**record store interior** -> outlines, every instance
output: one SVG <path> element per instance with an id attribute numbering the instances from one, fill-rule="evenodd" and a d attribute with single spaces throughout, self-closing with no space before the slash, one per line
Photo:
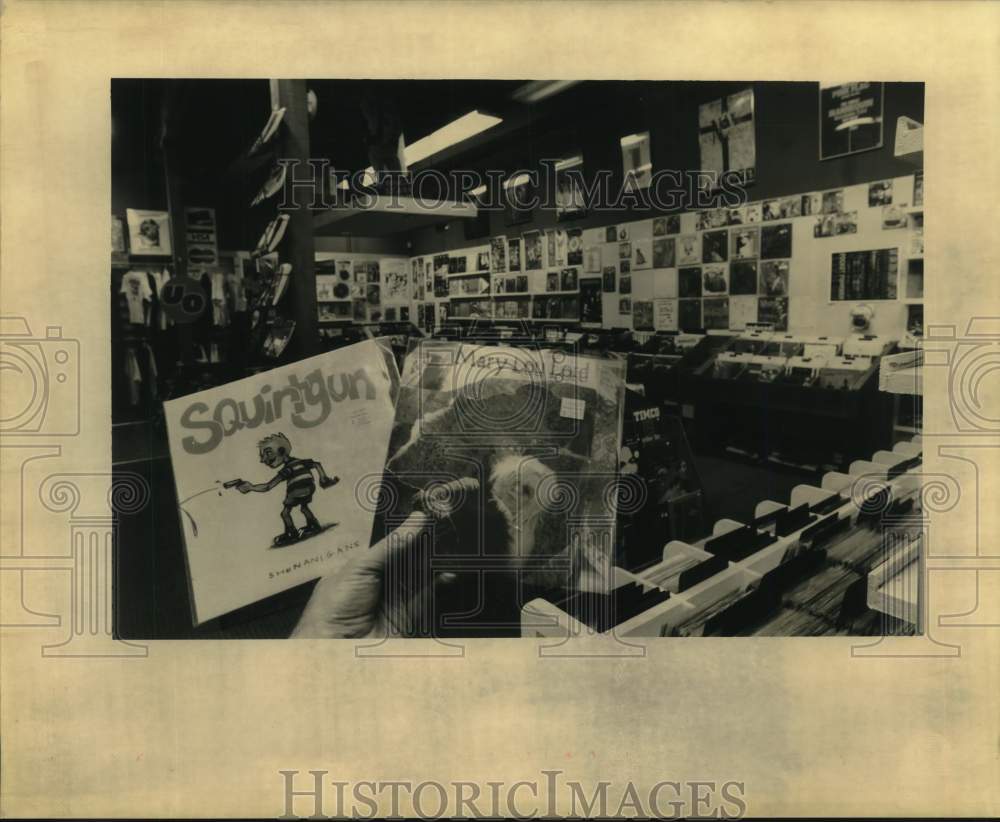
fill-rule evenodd
<path id="1" fill-rule="evenodd" d="M 352 529 L 355 554 L 401 530 L 385 502 L 389 488 L 437 529 L 421 550 L 435 581 L 417 591 L 430 622 L 413 621 L 401 634 L 476 637 L 870 636 L 921 633 L 919 527 L 922 419 L 924 85 L 916 83 L 463 80 L 113 80 L 111 84 L 111 244 L 112 470 L 148 483 L 149 503 L 120 516 L 115 549 L 115 632 L 121 639 L 288 638 L 320 604 L 321 587 L 349 567 L 330 559 Z M 319 426 L 296 428 L 287 416 L 253 432 L 243 419 L 217 429 L 247 453 L 247 468 L 227 470 L 183 449 L 175 409 L 208 408 L 218 397 L 297 383 L 296 366 L 342 368 L 377 349 L 395 402 L 367 419 L 369 469 L 327 453 L 358 430 L 338 404 Z M 500 363 L 546 362 L 545 368 L 486 391 L 486 417 L 456 408 L 492 378 L 459 373 L 469 351 L 483 372 Z M 438 453 L 458 427 L 457 447 L 486 456 L 471 474 Z M 378 478 L 367 519 L 357 517 L 359 481 Z M 215 514 L 228 534 L 247 545 L 204 545 Z M 590 382 L 575 395 L 569 378 L 546 384 L 553 362 Z M 526 413 L 513 399 L 537 393 L 542 404 Z M 260 546 L 241 535 L 237 520 L 262 534 Z M 387 572 L 379 596 L 411 595 L 392 591 Z M 458 351 L 453 371 L 440 363 Z"/>

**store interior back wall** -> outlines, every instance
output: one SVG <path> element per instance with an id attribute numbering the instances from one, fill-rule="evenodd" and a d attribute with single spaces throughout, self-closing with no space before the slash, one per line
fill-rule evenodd
<path id="1" fill-rule="evenodd" d="M 750 201 L 841 187 L 913 173 L 913 165 L 894 157 L 896 119 L 902 115 L 924 122 L 924 83 L 885 83 L 884 132 L 881 148 L 841 158 L 819 161 L 819 134 L 818 85 L 814 82 L 617 82 L 584 84 L 593 100 L 578 102 L 579 119 L 563 116 L 558 125 L 541 133 L 530 130 L 488 156 L 475 159 L 474 169 L 533 169 L 541 159 L 584 155 L 584 176 L 590 181 L 601 167 L 612 170 L 612 188 L 622 185 L 620 137 L 649 130 L 653 169 L 697 170 L 701 167 L 698 137 L 698 106 L 752 85 L 755 92 L 756 149 L 756 181 L 746 189 Z M 489 235 L 517 236 L 527 231 L 556 227 L 598 227 L 655 216 L 659 211 L 593 212 L 572 221 L 558 221 L 553 210 L 536 209 L 528 222 L 508 227 L 503 210 L 490 213 Z M 446 230 L 434 226 L 411 233 L 412 255 L 449 251 L 474 244 L 466 239 L 462 221 L 452 221 Z M 692 205 L 675 210 L 696 211 Z"/>

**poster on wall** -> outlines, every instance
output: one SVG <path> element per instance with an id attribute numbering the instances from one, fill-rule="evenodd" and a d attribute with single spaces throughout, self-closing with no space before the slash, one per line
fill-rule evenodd
<path id="1" fill-rule="evenodd" d="M 218 269 L 218 251 L 215 209 L 196 207 L 186 207 L 185 212 L 185 233 L 189 273 L 197 275 Z"/>
<path id="2" fill-rule="evenodd" d="M 789 260 L 769 260 L 761 263 L 760 272 L 760 293 L 769 296 L 784 296 L 788 294 L 789 284 Z"/>
<path id="3" fill-rule="evenodd" d="M 654 324 L 653 305 L 652 301 L 642 300 L 636 300 L 632 302 L 633 316 L 633 328 L 636 330 L 654 330 Z"/>
<path id="4" fill-rule="evenodd" d="M 729 311 L 729 300 L 726 296 L 717 298 L 705 299 L 703 302 L 703 325 L 706 330 L 713 329 L 713 330 L 728 329 L 730 324 Z"/>
<path id="5" fill-rule="evenodd" d="M 530 271 L 543 269 L 543 245 L 542 236 L 540 231 L 530 231 L 524 233 L 523 237 L 524 245 L 525 269 Z"/>
<path id="6" fill-rule="evenodd" d="M 761 232 L 761 248 L 760 255 L 762 259 L 789 258 L 792 254 L 792 228 L 790 223 L 776 225 L 764 226 Z"/>
<path id="7" fill-rule="evenodd" d="M 164 211 L 156 211 L 133 209 L 126 209 L 126 215 L 129 237 L 130 254 L 138 255 L 172 256 L 171 226 L 169 214 Z"/>
<path id="8" fill-rule="evenodd" d="M 720 177 L 727 172 L 735 173 L 744 184 L 755 180 L 756 162 L 754 111 L 754 93 L 751 87 L 722 98 L 700 105 L 698 118 L 701 171 L 709 173 L 698 180 L 703 190 L 716 190 L 720 184 Z"/>
<path id="9" fill-rule="evenodd" d="M 728 273 L 728 266 L 715 264 L 713 265 L 707 265 L 703 267 L 703 292 L 704 296 L 727 294 L 729 292 Z"/>
<path id="10" fill-rule="evenodd" d="M 650 135 L 648 131 L 625 136 L 620 139 L 623 173 L 626 191 L 633 191 L 648 188 L 652 179 L 652 170 Z"/>
<path id="11" fill-rule="evenodd" d="M 403 302 L 409 299 L 408 291 L 409 285 L 405 260 L 396 258 L 387 258 L 380 261 L 382 280 L 382 302 Z"/>
<path id="12" fill-rule="evenodd" d="M 758 302 L 756 296 L 731 296 L 729 302 L 729 329 L 734 330 L 744 330 L 748 324 L 757 323 Z"/>
<path id="13" fill-rule="evenodd" d="M 583 189 L 583 158 L 581 154 L 555 162 L 554 168 L 555 184 L 555 202 L 557 219 L 570 219 L 582 216 L 586 213 L 585 200 Z"/>
<path id="14" fill-rule="evenodd" d="M 830 300 L 835 301 L 876 300 L 895 300 L 897 296 L 898 248 L 889 248 L 879 250 L 832 253 L 831 294 Z"/>
<path id="15" fill-rule="evenodd" d="M 505 236 L 491 237 L 490 244 L 491 268 L 492 273 L 504 273 L 507 269 L 506 263 L 507 255 L 507 241 Z"/>
<path id="16" fill-rule="evenodd" d="M 675 299 L 658 299 L 654 301 L 654 330 L 659 331 L 678 331 L 678 318 L 677 305 L 678 301 Z"/>
<path id="17" fill-rule="evenodd" d="M 661 237 L 654 240 L 652 245 L 653 267 L 657 269 L 669 268 L 673 268 L 676 262 L 675 247 L 675 239 L 672 237 Z"/>
<path id="18" fill-rule="evenodd" d="M 607 266 L 603 268 L 602 277 L 602 288 L 605 293 L 612 293 L 617 290 L 616 283 L 616 279 L 617 271 L 615 266 Z"/>
<path id="19" fill-rule="evenodd" d="M 788 331 L 788 297 L 760 297 L 758 301 L 758 313 L 757 322 L 771 325 L 775 331 Z"/>
<path id="20" fill-rule="evenodd" d="M 756 261 L 736 261 L 731 264 L 730 277 L 730 295 L 757 295 L 758 274 Z"/>
<path id="21" fill-rule="evenodd" d="M 568 265 L 583 266 L 583 248 L 582 229 L 571 229 L 566 232 L 567 241 L 566 262 Z"/>
<path id="22" fill-rule="evenodd" d="M 883 84 L 874 82 L 856 82 L 820 86 L 819 97 L 820 160 L 825 160 L 879 148 L 883 145 Z"/>
<path id="23" fill-rule="evenodd" d="M 678 322 L 679 330 L 683 332 L 691 333 L 700 331 L 702 327 L 702 319 L 701 312 L 702 300 L 698 299 L 680 299 L 678 302 Z"/>
<path id="24" fill-rule="evenodd" d="M 584 278 L 579 281 L 581 308 L 581 324 L 601 326 L 603 316 L 602 283 L 600 278 Z"/>
<path id="25" fill-rule="evenodd" d="M 518 272 L 522 270 L 522 245 L 521 238 L 509 238 L 507 241 L 507 264 L 509 272 Z"/>

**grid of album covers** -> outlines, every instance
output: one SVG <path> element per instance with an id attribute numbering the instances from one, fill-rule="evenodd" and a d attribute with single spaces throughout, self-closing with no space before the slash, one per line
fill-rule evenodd
<path id="1" fill-rule="evenodd" d="M 561 227 L 492 237 L 483 245 L 406 259 L 325 261 L 331 276 L 322 278 L 321 319 L 367 321 L 413 317 L 429 332 L 447 318 L 574 322 L 600 327 L 628 327 L 640 331 L 742 330 L 750 323 L 766 323 L 787 332 L 795 294 L 832 302 L 906 299 L 909 314 L 920 313 L 923 290 L 923 174 L 753 202 L 743 206 L 673 214 L 597 228 Z"/>

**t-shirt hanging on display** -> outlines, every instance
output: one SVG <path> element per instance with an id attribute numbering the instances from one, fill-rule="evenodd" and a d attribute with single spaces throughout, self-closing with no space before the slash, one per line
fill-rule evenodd
<path id="1" fill-rule="evenodd" d="M 125 295 L 129 324 L 146 324 L 145 306 L 152 301 L 152 290 L 149 284 L 147 272 L 143 270 L 130 270 L 123 276 L 120 289 L 120 293 Z"/>

